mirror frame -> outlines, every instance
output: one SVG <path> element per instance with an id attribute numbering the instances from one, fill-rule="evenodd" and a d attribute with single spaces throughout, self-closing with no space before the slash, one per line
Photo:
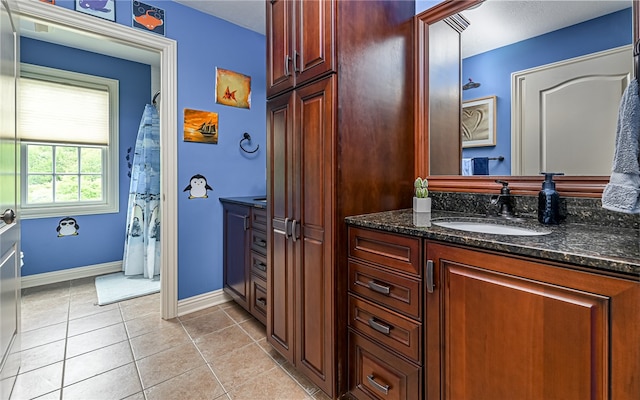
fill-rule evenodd
<path id="1" fill-rule="evenodd" d="M 479 176 L 429 175 L 429 104 L 428 100 L 429 86 L 428 75 L 429 69 L 428 26 L 473 6 L 481 3 L 485 0 L 445 0 L 437 5 L 415 16 L 414 26 L 415 42 L 415 80 L 416 84 L 414 108 L 415 114 L 415 168 L 415 176 L 427 177 L 429 181 L 429 190 L 443 192 L 499 193 L 501 185 L 495 183 L 496 179 L 507 180 L 513 194 L 528 195 L 536 195 L 540 189 L 543 176 Z M 563 196 L 601 198 L 603 189 L 609 181 L 609 176 L 561 176 L 553 178 L 557 183 L 558 192 Z M 638 40 L 640 23 L 639 8 L 640 0 L 632 0 L 633 28 L 633 44 Z"/>

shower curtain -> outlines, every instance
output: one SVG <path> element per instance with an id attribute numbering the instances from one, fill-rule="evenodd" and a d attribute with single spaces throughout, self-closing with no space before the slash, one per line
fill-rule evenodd
<path id="1" fill-rule="evenodd" d="M 160 184 L 160 155 L 159 132 L 159 115 L 155 106 L 147 103 L 140 124 L 134 152 L 132 165 L 127 217 L 127 225 L 123 259 L 123 270 L 125 275 L 142 275 L 146 278 L 153 279 L 158 277 L 160 273 L 160 213 L 159 206 Z"/>

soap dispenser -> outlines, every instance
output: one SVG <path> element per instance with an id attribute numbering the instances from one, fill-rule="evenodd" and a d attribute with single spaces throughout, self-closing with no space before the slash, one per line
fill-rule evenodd
<path id="1" fill-rule="evenodd" d="M 549 225 L 552 224 L 558 224 L 560 221 L 560 198 L 558 193 L 555 188 L 555 183 L 553 180 L 553 175 L 564 175 L 564 173 L 551 173 L 543 172 L 540 174 L 545 175 L 545 179 L 542 185 L 542 188 L 538 195 L 538 219 L 540 223 Z"/>

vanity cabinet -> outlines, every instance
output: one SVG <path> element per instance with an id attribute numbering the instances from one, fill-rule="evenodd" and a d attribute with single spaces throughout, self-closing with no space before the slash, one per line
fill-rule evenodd
<path id="1" fill-rule="evenodd" d="M 227 202 L 223 200 L 223 245 L 224 249 L 223 264 L 223 290 L 238 304 L 264 324 L 266 324 L 267 292 L 266 277 L 267 270 L 266 255 L 266 210 L 248 205 Z"/>
<path id="2" fill-rule="evenodd" d="M 267 1 L 267 214 L 267 282 L 268 296 L 267 319 L 267 341 L 299 371 L 333 399 L 347 392 L 347 293 L 347 233 L 344 217 L 350 215 L 410 207 L 413 176 L 413 146 L 413 62 L 412 53 L 414 2 L 380 1 L 363 3 L 354 1 Z"/>
<path id="3" fill-rule="evenodd" d="M 272 97 L 277 94 L 302 84 L 333 70 L 334 66 L 334 31 L 332 22 L 335 15 L 335 1 L 271 0 L 267 0 L 267 97 Z"/>
<path id="4" fill-rule="evenodd" d="M 423 318 L 422 295 L 423 278 L 422 257 L 422 239 L 418 238 L 351 227 L 349 231 L 348 283 L 349 333 L 348 345 L 349 359 L 349 394 L 356 399 L 418 399 L 422 397 L 423 339 Z"/>
<path id="5" fill-rule="evenodd" d="M 617 399 L 637 399 L 640 392 L 638 373 L 640 369 L 640 319 L 637 315 L 640 302 L 640 283 L 634 281 L 574 270 L 561 265 L 431 242 L 426 242 L 426 269 L 433 269 L 433 291 L 425 293 L 425 351 L 425 386 L 427 399 Z"/>

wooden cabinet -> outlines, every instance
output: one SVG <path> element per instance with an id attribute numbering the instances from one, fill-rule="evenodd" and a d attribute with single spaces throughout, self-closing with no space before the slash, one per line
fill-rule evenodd
<path id="1" fill-rule="evenodd" d="M 267 192 L 268 204 L 267 227 L 268 300 L 267 315 L 267 340 L 302 373 L 331 397 L 338 397 L 347 391 L 347 312 L 346 308 L 347 253 L 345 216 L 350 215 L 409 207 L 413 180 L 413 73 L 412 46 L 414 2 L 383 1 L 371 2 L 329 1 L 267 1 L 267 152 Z"/>
<path id="2" fill-rule="evenodd" d="M 637 399 L 640 393 L 640 319 L 637 315 L 640 302 L 640 286 L 638 282 L 573 270 L 553 264 L 433 243 L 427 243 L 427 262 L 432 262 L 435 285 L 433 292 L 425 294 L 426 312 L 426 399 Z"/>
<path id="3" fill-rule="evenodd" d="M 351 227 L 349 231 L 349 297 L 348 301 L 349 309 L 349 394 L 358 399 L 422 399 L 423 346 L 422 291 L 422 240 L 418 238 Z"/>
<path id="4" fill-rule="evenodd" d="M 267 0 L 267 97 L 271 97 L 295 86 L 299 86 L 334 69 L 334 31 L 332 22 L 335 15 L 335 5 L 334 1 L 302 0 Z"/>
<path id="5" fill-rule="evenodd" d="M 246 205 L 223 201 L 223 240 L 224 244 L 223 271 L 224 291 L 232 297 L 234 301 L 248 311 L 260 321 L 266 325 L 267 292 L 266 277 L 267 270 L 266 255 L 267 244 L 266 239 L 266 210 Z"/>

